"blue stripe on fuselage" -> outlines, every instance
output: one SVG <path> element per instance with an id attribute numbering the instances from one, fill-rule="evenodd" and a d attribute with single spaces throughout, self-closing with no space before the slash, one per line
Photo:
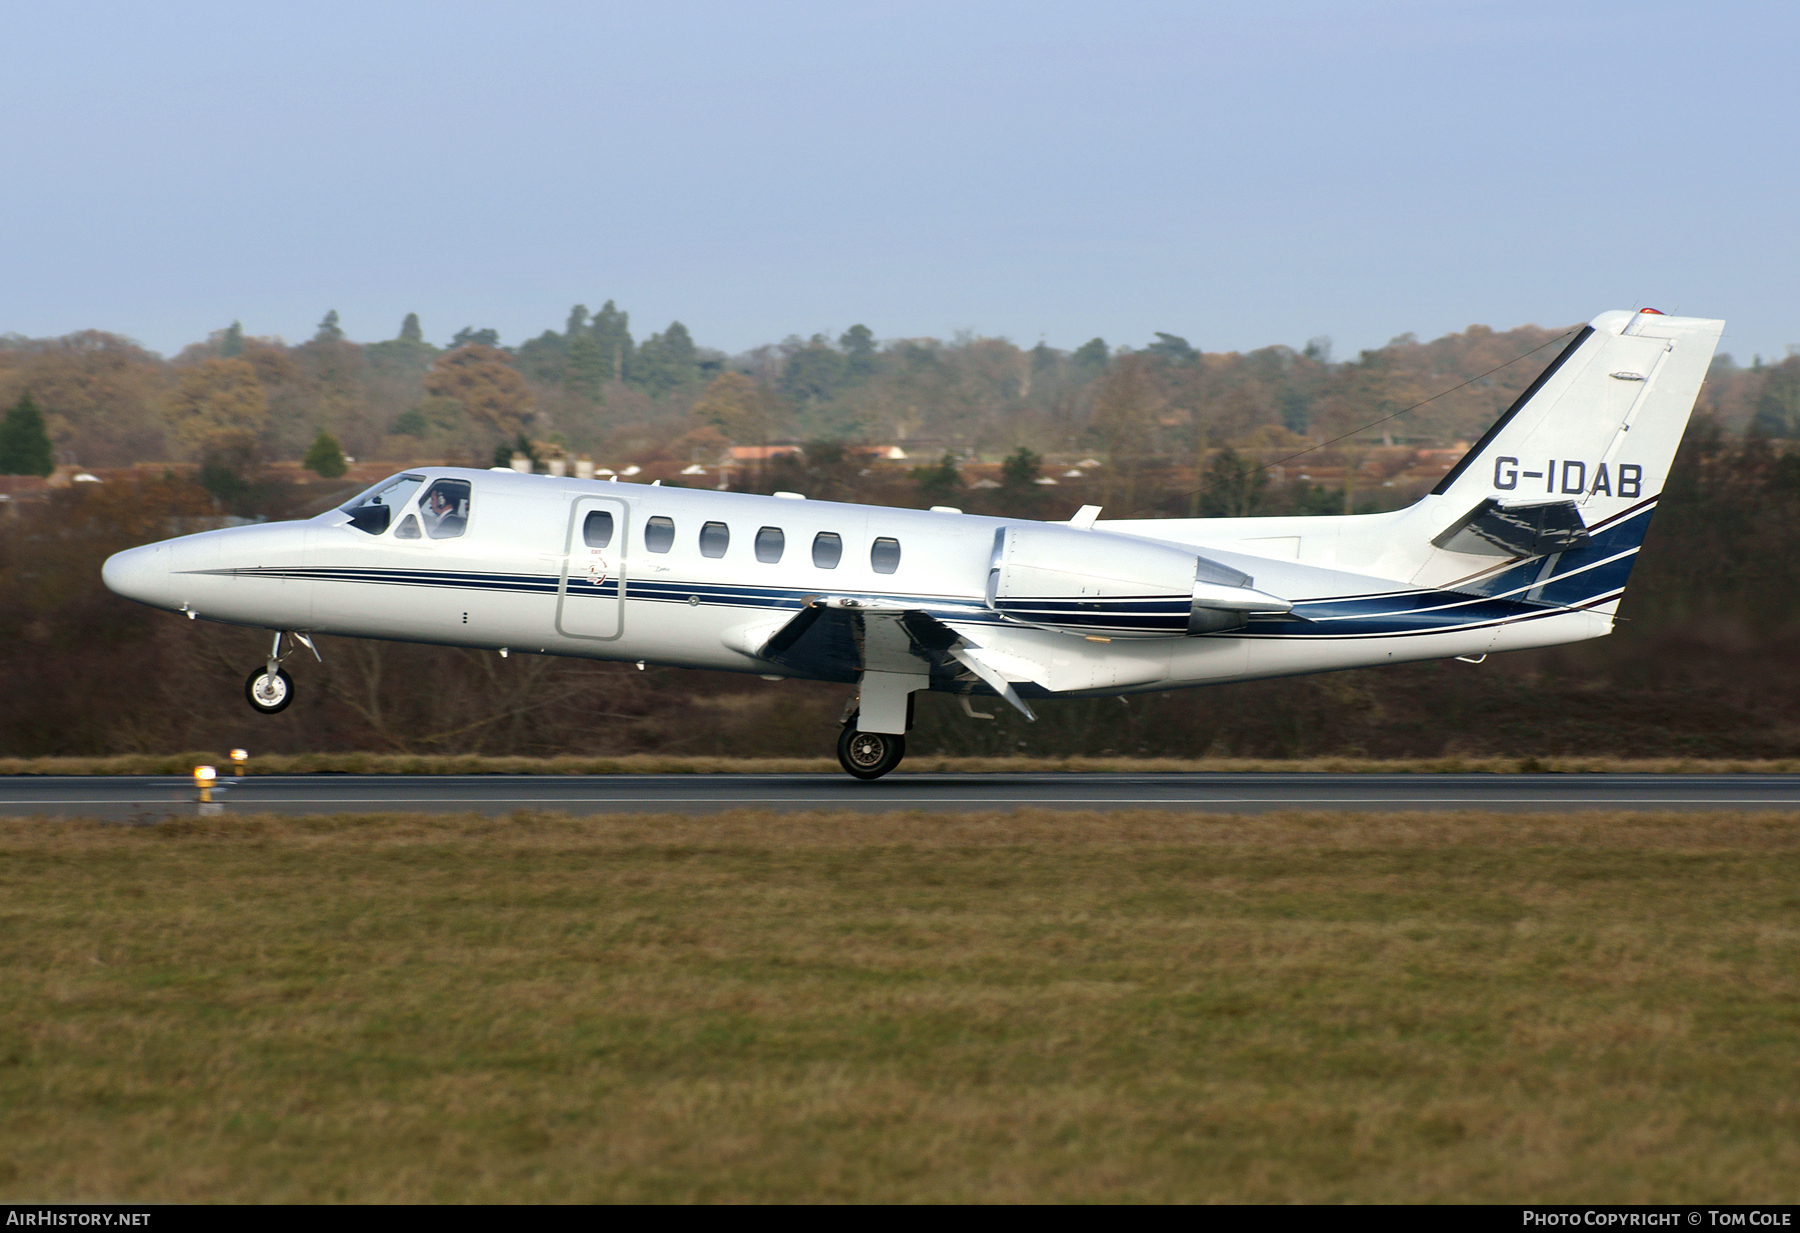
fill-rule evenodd
<path id="1" fill-rule="evenodd" d="M 1253 617 L 1247 628 L 1210 636 L 1323 639 L 1412 636 L 1536 619 L 1614 599 L 1625 584 L 1654 507 L 1653 499 L 1598 528 L 1580 549 L 1497 568 L 1493 573 L 1443 589 L 1408 590 L 1297 601 L 1289 615 Z M 923 611 L 941 620 L 997 626 L 1048 626 L 1099 633 L 1175 636 L 1186 632 L 1190 600 L 1185 596 L 1139 596 L 1086 600 L 1052 597 L 1002 600 L 997 613 L 978 600 L 859 591 L 875 602 Z M 245 577 L 510 592 L 551 596 L 562 590 L 561 575 L 391 568 L 318 566 L 198 571 Z M 798 610 L 821 590 L 680 580 L 631 578 L 626 582 L 626 598 L 632 602 L 685 603 L 696 597 L 702 605 L 781 612 Z M 574 576 L 568 582 L 567 595 L 618 599 L 619 581 L 611 578 L 594 585 Z"/>

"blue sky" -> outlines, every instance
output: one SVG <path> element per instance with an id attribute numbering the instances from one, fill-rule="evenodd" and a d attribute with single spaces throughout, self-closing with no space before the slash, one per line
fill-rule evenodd
<path id="1" fill-rule="evenodd" d="M 60 4 L 11 8 L 1 88 L 13 174 L 1 196 L 0 329 L 36 336 L 103 327 L 167 353 L 239 318 L 249 332 L 303 339 L 331 307 L 354 339 L 390 338 L 410 310 L 440 344 L 461 325 L 494 326 L 508 343 L 560 324 L 570 304 L 617 300 L 640 337 L 679 317 L 702 343 L 732 350 L 865 322 L 882 338 L 974 332 L 1071 347 L 1093 336 L 1140 346 L 1162 329 L 1214 351 L 1333 336 L 1340 357 L 1409 330 L 1427 338 L 1468 325 L 1567 324 L 1608 308 L 1644 306 L 1729 318 L 1725 347 L 1745 362 L 1800 342 L 1797 6 L 1791 4 L 1581 3 L 837 3 Z"/>

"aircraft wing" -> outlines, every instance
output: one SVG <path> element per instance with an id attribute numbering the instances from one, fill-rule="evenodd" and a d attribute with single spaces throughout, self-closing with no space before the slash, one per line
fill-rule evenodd
<path id="1" fill-rule="evenodd" d="M 1029 719 L 1036 716 L 998 669 L 988 662 L 977 642 L 923 610 L 881 606 L 864 601 L 817 599 L 751 649 L 759 657 L 800 673 L 854 682 L 865 672 L 952 676 L 968 674 L 988 686 Z"/>

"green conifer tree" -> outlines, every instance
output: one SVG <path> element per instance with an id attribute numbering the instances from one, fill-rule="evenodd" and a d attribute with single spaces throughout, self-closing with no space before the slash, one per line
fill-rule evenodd
<path id="1" fill-rule="evenodd" d="M 54 471 L 54 455 L 42 413 L 27 391 L 0 422 L 0 474 L 50 476 Z"/>
<path id="2" fill-rule="evenodd" d="M 244 351 L 244 333 L 240 322 L 235 320 L 220 336 L 219 350 L 221 358 L 234 358 Z"/>
<path id="3" fill-rule="evenodd" d="M 687 328 L 676 320 L 663 332 L 652 335 L 638 346 L 634 365 L 628 365 L 626 379 L 657 398 L 699 380 L 697 349 Z"/>
<path id="4" fill-rule="evenodd" d="M 1002 462 L 1002 486 L 1028 490 L 1040 476 L 1042 457 L 1022 444 Z"/>
<path id="5" fill-rule="evenodd" d="M 1110 355 L 1107 345 L 1102 338 L 1096 337 L 1075 350 L 1071 357 L 1073 363 L 1084 379 L 1099 375 L 1109 367 Z"/>
<path id="6" fill-rule="evenodd" d="M 1001 468 L 1001 498 L 1005 513 L 1012 516 L 1035 517 L 1043 496 L 1043 490 L 1036 482 L 1041 475 L 1042 456 L 1022 445 L 1003 460 Z"/>
<path id="7" fill-rule="evenodd" d="M 936 465 L 912 468 L 912 477 L 919 488 L 922 496 L 932 503 L 947 503 L 961 491 L 963 486 L 955 454 L 946 451 Z"/>
<path id="8" fill-rule="evenodd" d="M 603 381 L 624 379 L 634 351 L 634 344 L 629 328 L 629 314 L 617 309 L 613 301 L 608 300 L 591 319 L 589 331 L 600 350 L 600 369 Z"/>
<path id="9" fill-rule="evenodd" d="M 603 397 L 603 385 L 609 374 L 610 359 L 590 332 L 583 330 L 569 342 L 566 384 L 571 391 L 587 399 L 597 401 Z"/>
<path id="10" fill-rule="evenodd" d="M 1197 364 L 1201 359 L 1200 353 L 1183 337 L 1156 330 L 1156 342 L 1149 344 L 1145 349 L 1145 353 L 1179 364 Z"/>
<path id="11" fill-rule="evenodd" d="M 398 337 L 400 341 L 412 343 L 423 343 L 422 331 L 418 315 L 414 313 L 408 313 L 405 317 Z"/>
<path id="12" fill-rule="evenodd" d="M 318 342 L 330 342 L 339 341 L 344 338 L 344 332 L 340 326 L 338 312 L 333 309 L 328 311 L 320 323 L 315 334 L 313 341 Z"/>
<path id="13" fill-rule="evenodd" d="M 1267 469 L 1258 465 L 1254 459 L 1242 457 L 1232 448 L 1224 447 L 1215 455 L 1204 477 L 1204 485 L 1199 495 L 1199 517 L 1247 517 L 1257 513 L 1265 498 L 1269 482 Z"/>
<path id="14" fill-rule="evenodd" d="M 346 474 L 347 464 L 339 442 L 325 430 L 320 429 L 302 461 L 305 467 L 324 478 L 334 479 Z"/>
<path id="15" fill-rule="evenodd" d="M 872 332 L 866 325 L 857 324 L 852 326 L 839 337 L 838 344 L 847 358 L 847 371 L 852 381 L 866 380 L 875 370 L 876 343 Z"/>

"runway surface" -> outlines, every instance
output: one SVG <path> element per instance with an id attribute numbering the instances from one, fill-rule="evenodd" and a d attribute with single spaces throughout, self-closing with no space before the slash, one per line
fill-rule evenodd
<path id="1" fill-rule="evenodd" d="M 748 807 L 778 810 L 994 810 L 1027 806 L 1072 809 L 1170 808 L 1242 813 L 1292 809 L 1355 810 L 1530 809 L 1800 809 L 1800 775 L 1608 775 L 1058 774 L 894 774 L 870 784 L 839 775 L 376 776 L 345 775 L 252 776 L 214 790 L 223 812 L 356 813 L 414 810 L 500 814 L 520 807 L 577 813 L 706 812 Z M 185 777 L 16 777 L 0 777 L 0 815 L 84 816 L 113 821 L 148 823 L 197 813 L 195 786 Z"/>

